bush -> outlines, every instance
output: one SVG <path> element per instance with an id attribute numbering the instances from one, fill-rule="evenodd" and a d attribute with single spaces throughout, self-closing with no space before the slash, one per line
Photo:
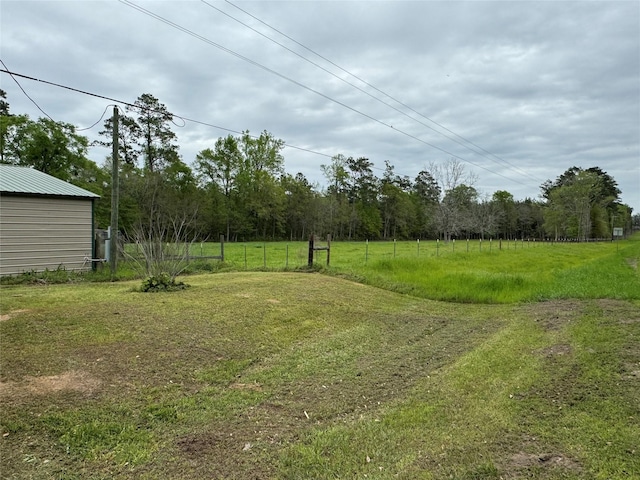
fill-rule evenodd
<path id="1" fill-rule="evenodd" d="M 141 286 L 141 292 L 147 292 L 176 291 L 188 288 L 188 285 L 183 282 L 177 282 L 167 273 L 161 273 L 157 275 L 147 277 L 143 282 Z"/>

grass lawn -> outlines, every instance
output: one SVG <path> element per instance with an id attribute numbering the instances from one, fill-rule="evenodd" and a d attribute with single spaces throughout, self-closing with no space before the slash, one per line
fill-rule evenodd
<path id="1" fill-rule="evenodd" d="M 370 258 L 359 267 L 339 263 L 339 246 L 332 250 L 333 275 L 284 272 L 236 272 L 185 277 L 189 290 L 149 295 L 134 291 L 140 282 L 0 287 L 0 475 L 4 478 L 326 479 L 330 478 L 423 479 L 631 479 L 640 476 L 640 299 L 637 270 L 638 240 L 615 247 L 584 246 L 585 250 L 564 250 L 554 258 L 559 268 L 549 271 L 551 250 L 526 268 L 513 259 L 506 272 L 476 251 L 476 265 L 462 252 L 448 253 L 453 276 L 464 270 L 473 278 L 507 275 L 524 280 L 505 282 L 501 295 L 485 298 L 486 283 L 475 283 L 477 297 L 445 302 L 429 299 L 427 283 L 411 278 L 409 263 L 421 269 L 434 266 L 416 259 L 399 268 L 391 258 Z M 487 251 L 505 258 L 528 250 Z M 445 259 L 422 253 L 424 261 Z"/>

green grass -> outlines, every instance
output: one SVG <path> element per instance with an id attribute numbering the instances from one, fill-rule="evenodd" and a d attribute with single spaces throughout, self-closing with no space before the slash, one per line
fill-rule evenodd
<path id="1" fill-rule="evenodd" d="M 456 252 L 416 259 L 388 256 L 357 264 L 340 250 L 357 244 L 338 245 L 331 255 L 346 262 L 331 268 L 332 276 L 303 273 L 245 272 L 188 276 L 188 290 L 156 294 L 136 292 L 139 281 L 1 287 L 0 354 L 0 468 L 3 478 L 75 478 L 268 479 L 332 478 L 477 479 L 522 478 L 546 479 L 633 478 L 640 470 L 640 350 L 640 301 L 625 283 L 639 280 L 632 262 L 638 246 L 631 242 L 613 248 L 600 245 L 531 247 L 547 273 L 522 261 L 527 249 L 484 252 Z M 467 283 L 494 284 L 493 289 L 460 303 L 428 300 L 429 286 L 406 270 L 429 265 L 435 277 L 468 271 Z M 508 281 L 503 285 L 496 258 L 509 263 Z M 623 278 L 619 284 L 601 272 L 610 268 Z M 363 277 L 370 285 L 355 283 L 340 276 Z M 543 303 L 518 299 L 553 298 Z"/>
<path id="2" fill-rule="evenodd" d="M 415 242 L 332 242 L 330 267 L 326 267 L 326 251 L 316 251 L 316 266 L 333 275 L 341 276 L 383 288 L 428 299 L 470 303 L 510 303 L 565 298 L 601 298 L 640 299 L 640 279 L 637 268 L 640 251 L 640 235 L 618 242 L 577 243 L 547 243 L 528 241 L 461 241 L 448 243 L 431 241 Z M 209 270 L 220 271 L 254 270 L 265 271 L 293 271 L 306 268 L 308 257 L 308 242 L 278 242 L 272 243 L 225 243 L 225 263 L 209 262 Z M 219 254 L 219 244 L 197 244 L 192 250 L 194 255 L 208 255 Z"/>
<path id="3" fill-rule="evenodd" d="M 640 278 L 637 267 L 640 256 L 640 234 L 623 241 L 588 243 L 547 243 L 528 241 L 461 241 L 448 243 L 431 241 L 415 242 L 333 242 L 331 248 L 331 265 L 326 267 L 326 251 L 317 251 L 313 270 L 351 279 L 389 290 L 428 299 L 467 303 L 508 303 L 538 301 L 551 299 L 586 298 L 640 299 Z M 237 271 L 308 271 L 308 242 L 253 242 L 253 243 L 225 243 L 225 262 L 196 258 L 220 254 L 220 245 L 216 243 L 194 244 L 191 249 L 192 260 L 183 274 L 218 273 Z M 61 270 L 37 275 L 32 273 L 10 279 L 3 279 L 3 284 L 31 284 L 74 283 L 87 280 L 111 280 L 107 269 L 79 275 Z M 136 278 L 135 272 L 127 262 L 119 262 L 117 279 L 122 280 Z"/>
<path id="4" fill-rule="evenodd" d="M 447 257 L 430 257 L 422 259 L 399 258 L 378 260 L 355 271 L 369 283 L 394 290 L 432 299 L 460 302 L 489 303 L 507 303 L 558 298 L 603 298 L 640 299 L 640 283 L 637 271 L 629 264 L 629 259 L 637 259 L 640 253 L 640 242 L 626 244 L 619 252 L 612 244 L 583 244 L 543 245 L 530 249 L 490 252 L 463 253 L 451 254 Z"/>

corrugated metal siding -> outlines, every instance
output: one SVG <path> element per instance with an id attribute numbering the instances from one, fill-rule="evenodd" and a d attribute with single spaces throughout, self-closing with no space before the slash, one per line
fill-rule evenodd
<path id="1" fill-rule="evenodd" d="M 27 197 L 8 195 L 0 195 L 0 275 L 18 274 L 34 270 L 39 271 L 55 269 L 62 266 L 68 270 L 88 269 L 92 265 L 85 261 L 85 257 L 91 258 L 92 248 L 92 202 L 88 199 L 70 199 L 50 197 Z"/>

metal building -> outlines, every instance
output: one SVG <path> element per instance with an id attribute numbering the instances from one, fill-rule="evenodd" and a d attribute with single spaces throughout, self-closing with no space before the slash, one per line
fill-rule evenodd
<path id="1" fill-rule="evenodd" d="M 93 218 L 94 202 L 100 196 L 32 168 L 4 165 L 0 165 L 0 275 L 10 275 L 33 271 L 53 270 L 60 267 L 69 270 L 90 270 L 94 246 Z"/>

